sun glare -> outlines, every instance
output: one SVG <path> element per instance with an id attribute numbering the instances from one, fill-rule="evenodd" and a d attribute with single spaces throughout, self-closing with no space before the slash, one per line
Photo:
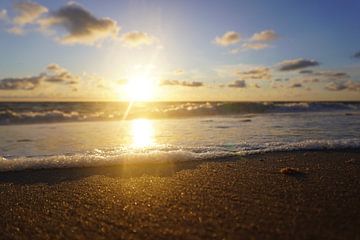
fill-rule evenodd
<path id="1" fill-rule="evenodd" d="M 137 74 L 135 75 L 130 77 L 126 86 L 125 85 L 125 90 L 127 97 L 128 101 L 148 101 L 152 99 L 154 95 L 154 81 L 149 75 L 143 74 Z"/>
<path id="2" fill-rule="evenodd" d="M 151 120 L 143 119 L 134 119 L 136 120 L 132 120 L 131 124 L 132 128 L 132 132 L 133 144 L 131 144 L 135 147 L 146 147 L 150 146 L 154 144 L 154 129 Z"/>

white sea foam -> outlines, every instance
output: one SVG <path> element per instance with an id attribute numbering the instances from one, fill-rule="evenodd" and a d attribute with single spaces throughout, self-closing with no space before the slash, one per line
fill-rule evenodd
<path id="1" fill-rule="evenodd" d="M 169 145 L 139 150 L 129 149 L 124 148 L 96 150 L 89 152 L 70 154 L 65 155 L 43 156 L 24 157 L 4 158 L 0 157 L 0 172 L 11 171 L 19 171 L 29 169 L 47 169 L 70 168 L 109 166 L 120 164 L 145 163 L 159 163 L 170 162 L 174 163 L 186 161 L 192 161 L 221 159 L 225 159 L 229 157 L 244 156 L 250 154 L 254 154 L 281 151 L 320 150 L 360 149 L 360 139 L 344 139 L 342 140 L 312 140 L 290 143 L 282 143 L 278 142 L 261 145 L 255 145 L 250 147 L 238 146 L 232 146 L 231 150 L 225 146 L 189 147 L 178 147 Z"/>

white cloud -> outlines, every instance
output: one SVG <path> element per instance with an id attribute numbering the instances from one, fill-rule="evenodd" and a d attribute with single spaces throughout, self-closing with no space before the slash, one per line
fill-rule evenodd
<path id="1" fill-rule="evenodd" d="M 217 44 L 223 46 L 228 46 L 237 43 L 241 40 L 240 35 L 239 33 L 233 31 L 229 31 L 225 33 L 220 37 L 216 37 L 214 41 Z"/>
<path id="2" fill-rule="evenodd" d="M 121 37 L 121 40 L 125 46 L 132 48 L 133 48 L 145 45 L 153 45 L 151 44 L 155 43 L 155 37 L 152 36 L 146 33 L 137 31 L 134 31 L 123 34 Z"/>
<path id="3" fill-rule="evenodd" d="M 16 25 L 22 26 L 27 24 L 31 24 L 35 22 L 41 15 L 49 11 L 48 10 L 47 8 L 37 3 L 29 1 L 24 2 L 14 3 L 14 8 L 17 13 L 17 14 L 13 20 L 13 23 Z"/>
<path id="4" fill-rule="evenodd" d="M 278 38 L 278 34 L 274 31 L 272 30 L 265 30 L 258 33 L 256 33 L 252 36 L 250 40 L 252 41 L 267 42 L 275 40 Z"/>
<path id="5" fill-rule="evenodd" d="M 35 76 L 29 77 L 7 78 L 0 79 L 0 90 L 32 90 L 40 86 L 44 82 L 56 84 L 56 83 L 70 85 L 77 84 L 80 79 L 80 77 L 76 75 L 71 73 L 64 68 L 56 64 L 51 64 L 46 67 L 47 72 L 41 73 Z"/>

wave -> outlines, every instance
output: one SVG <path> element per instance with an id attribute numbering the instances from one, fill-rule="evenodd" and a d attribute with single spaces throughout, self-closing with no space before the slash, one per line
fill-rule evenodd
<path id="1" fill-rule="evenodd" d="M 13 171 L 17 171 L 33 169 L 48 169 L 71 168 L 110 166 L 121 164 L 148 163 L 174 163 L 188 161 L 211 160 L 218 160 L 242 156 L 272 152 L 288 152 L 299 151 L 322 150 L 338 150 L 351 149 L 358 150 L 360 147 L 360 139 L 343 139 L 341 140 L 312 140 L 290 143 L 284 143 L 276 142 L 263 145 L 244 146 L 240 146 L 230 149 L 225 146 L 187 147 L 182 147 L 167 145 L 162 145 L 151 148 L 141 149 L 124 148 L 104 149 L 99 149 L 89 152 L 48 156 L 16 157 L 9 158 L 0 157 L 0 172 Z"/>
<path id="2" fill-rule="evenodd" d="M 133 104 L 130 109 L 128 103 L 0 103 L 0 124 L 16 124 L 41 123 L 79 121 L 99 121 L 129 119 L 140 118 L 177 118 L 207 116 L 217 116 L 247 114 L 276 113 L 311 112 L 329 112 L 340 111 L 355 112 L 357 115 L 360 111 L 360 102 L 344 103 L 329 103 L 307 102 L 286 103 L 268 102 L 247 103 L 231 102 L 194 102 L 182 103 L 178 103 L 143 103 Z"/>
<path id="3" fill-rule="evenodd" d="M 307 112 L 309 111 L 314 112 L 335 111 L 359 111 L 360 109 L 360 104 L 358 103 L 321 103 L 311 102 L 313 103 L 305 102 L 301 102 L 297 103 L 275 103 L 271 104 L 270 109 L 270 111 L 275 112 Z"/>

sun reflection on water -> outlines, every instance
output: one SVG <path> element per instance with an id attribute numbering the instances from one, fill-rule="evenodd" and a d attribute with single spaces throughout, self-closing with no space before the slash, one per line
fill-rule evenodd
<path id="1" fill-rule="evenodd" d="M 134 119 L 136 120 L 132 120 L 131 124 L 132 130 L 132 138 L 133 140 L 132 145 L 135 147 L 148 147 L 154 144 L 155 144 L 154 135 L 154 129 L 152 121 L 147 119 Z"/>

